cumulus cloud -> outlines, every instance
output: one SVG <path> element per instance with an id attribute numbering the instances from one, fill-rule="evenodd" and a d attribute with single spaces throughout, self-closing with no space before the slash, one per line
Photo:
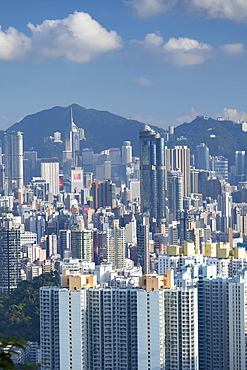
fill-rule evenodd
<path id="1" fill-rule="evenodd" d="M 0 60 L 11 60 L 22 59 L 31 48 L 31 46 L 32 42 L 30 38 L 19 32 L 14 28 L 10 27 L 4 32 L 0 25 Z"/>
<path id="2" fill-rule="evenodd" d="M 213 48 L 209 45 L 190 38 L 179 37 L 178 39 L 170 38 L 167 43 L 163 45 L 164 50 L 169 61 L 171 61 L 175 64 L 179 66 L 200 64 L 204 62 L 210 55 L 209 53 Z"/>
<path id="3" fill-rule="evenodd" d="M 241 111 L 239 111 L 235 109 L 224 108 L 222 113 L 222 117 L 225 119 L 229 119 L 230 121 L 237 122 L 240 120 L 242 120 L 247 121 L 247 112 Z"/>
<path id="4" fill-rule="evenodd" d="M 247 20 L 247 4 L 246 0 L 190 0 L 185 1 L 188 5 L 191 12 L 198 15 L 203 16 L 207 18 L 214 19 L 227 19 L 239 22 Z"/>
<path id="5" fill-rule="evenodd" d="M 133 14 L 139 17 L 144 18 L 149 18 L 165 13 L 169 11 L 176 5 L 177 1 L 178 0 L 132 0 L 130 1 L 124 1 L 125 4 L 131 7 Z"/>
<path id="6" fill-rule="evenodd" d="M 136 78 L 135 79 L 136 83 L 140 86 L 145 87 L 153 86 L 153 82 L 148 79 L 145 78 L 141 76 Z"/>
<path id="7" fill-rule="evenodd" d="M 5 32 L 0 29 L 0 60 L 16 60 L 28 58 L 39 60 L 46 58 L 64 58 L 73 62 L 87 62 L 103 53 L 121 48 L 122 44 L 122 40 L 115 31 L 108 31 L 103 27 L 88 14 L 83 12 L 76 12 L 61 20 L 46 20 L 38 26 L 31 23 L 27 25 L 32 35 L 28 37 L 11 27 Z"/>
<path id="8" fill-rule="evenodd" d="M 245 50 L 245 48 L 243 44 L 239 43 L 234 43 L 236 44 L 226 44 L 221 46 L 221 50 L 229 54 L 235 55 L 240 54 L 242 54 Z"/>
<path id="9" fill-rule="evenodd" d="M 200 64 L 202 63 L 211 56 L 211 51 L 214 49 L 208 44 L 203 43 L 196 40 L 184 37 L 174 38 L 170 38 L 166 43 L 158 32 L 154 33 L 150 33 L 146 35 L 143 41 L 139 41 L 133 40 L 133 42 L 143 46 L 147 50 L 154 52 L 159 53 L 161 57 L 164 61 L 169 62 L 178 66 L 184 66 Z"/>

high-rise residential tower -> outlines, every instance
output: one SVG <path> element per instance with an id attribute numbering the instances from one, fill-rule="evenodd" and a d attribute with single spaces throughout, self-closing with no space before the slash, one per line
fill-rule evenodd
<path id="1" fill-rule="evenodd" d="M 48 184 L 49 182 L 49 192 L 55 195 L 59 194 L 59 162 L 57 158 L 43 158 L 41 161 L 41 176 Z"/>
<path id="2" fill-rule="evenodd" d="M 171 151 L 171 169 L 174 171 L 178 171 L 182 172 L 183 176 L 182 196 L 185 197 L 189 196 L 190 190 L 190 149 L 186 146 L 175 146 Z"/>
<path id="3" fill-rule="evenodd" d="M 148 125 L 145 125 L 141 128 L 139 137 L 140 139 L 140 184 L 141 206 L 141 212 L 160 223 L 165 222 L 166 216 L 165 186 L 166 180 L 166 154 L 165 139 L 158 133 L 151 129 Z"/>
<path id="4" fill-rule="evenodd" d="M 6 132 L 4 137 L 5 157 L 5 177 L 7 182 L 8 190 L 19 189 L 23 188 L 23 137 L 22 132 Z"/>
<path id="5" fill-rule="evenodd" d="M 180 212 L 183 208 L 182 185 L 183 187 L 183 175 L 181 172 L 177 171 L 168 171 L 168 204 L 170 220 L 171 221 L 179 220 L 180 216 Z"/>
<path id="6" fill-rule="evenodd" d="M 18 282 L 20 282 L 21 278 L 21 258 L 20 235 L 20 230 L 16 228 L 1 228 L 0 231 L 0 296 L 2 296 L 10 294 L 11 290 L 17 287 Z"/>

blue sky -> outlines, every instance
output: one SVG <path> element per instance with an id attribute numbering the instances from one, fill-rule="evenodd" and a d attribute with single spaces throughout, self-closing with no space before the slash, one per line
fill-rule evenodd
<path id="1" fill-rule="evenodd" d="M 214 117 L 224 117 L 234 120 L 247 119 L 246 92 L 247 80 L 247 0 L 56 0 L 0 0 L 0 78 L 1 84 L 0 107 L 0 129 L 5 129 L 25 116 L 55 106 L 67 106 L 75 102 L 83 107 L 104 110 L 143 122 L 165 127 L 191 121 L 196 115 L 203 114 Z"/>

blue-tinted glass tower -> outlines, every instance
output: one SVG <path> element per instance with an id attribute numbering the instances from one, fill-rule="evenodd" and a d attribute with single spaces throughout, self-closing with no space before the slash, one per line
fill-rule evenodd
<path id="1" fill-rule="evenodd" d="M 166 216 L 165 178 L 166 174 L 165 161 L 165 139 L 153 130 L 148 125 L 144 125 L 140 131 L 140 181 L 141 203 L 141 212 L 152 219 L 156 219 L 158 224 L 165 222 Z"/>

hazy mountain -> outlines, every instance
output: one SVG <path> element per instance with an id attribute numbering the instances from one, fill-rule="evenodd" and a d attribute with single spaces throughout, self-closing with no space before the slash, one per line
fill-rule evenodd
<path id="1" fill-rule="evenodd" d="M 62 139 L 65 143 L 65 139 L 68 135 L 70 128 L 71 106 L 73 113 L 73 119 L 76 125 L 84 129 L 86 138 L 86 141 L 82 142 L 83 147 L 91 148 L 97 153 L 103 150 L 113 147 L 121 147 L 124 140 L 131 140 L 133 147 L 135 156 L 139 156 L 139 131 L 143 123 L 134 120 L 130 120 L 106 111 L 100 111 L 93 109 L 87 109 L 75 104 L 67 107 L 56 107 L 49 109 L 27 116 L 20 121 L 11 126 L 7 131 L 22 131 L 24 135 L 24 149 L 28 150 L 32 148 L 37 151 L 39 157 L 61 156 L 61 153 L 64 148 L 64 144 L 56 144 L 48 143 L 44 144 L 44 137 L 54 136 L 54 132 L 58 131 L 62 133 Z M 240 124 L 235 124 L 230 121 L 215 120 L 211 118 L 198 117 L 190 123 L 184 123 L 175 128 L 175 132 L 170 141 L 169 146 L 178 145 L 186 145 L 191 148 L 192 154 L 198 144 L 204 143 L 209 147 L 211 155 L 222 155 L 229 159 L 231 165 L 234 163 L 235 150 L 246 150 L 247 146 L 247 132 L 242 132 Z M 163 129 L 153 126 L 156 131 L 162 132 Z M 0 131 L 0 139 L 3 139 L 4 131 Z"/>
<path id="2" fill-rule="evenodd" d="M 97 153 L 105 149 L 113 147 L 121 147 L 124 140 L 131 140 L 133 147 L 135 156 L 139 156 L 139 131 L 143 123 L 134 120 L 130 120 L 105 111 L 100 111 L 93 109 L 86 109 L 78 105 L 74 104 L 68 107 L 56 107 L 49 109 L 27 116 L 20 121 L 11 126 L 7 131 L 22 131 L 24 135 L 24 147 L 26 151 L 32 148 L 38 151 L 39 157 L 46 157 L 56 155 L 56 151 L 64 150 L 62 145 L 58 145 L 44 144 L 44 137 L 53 136 L 54 132 L 58 131 L 62 133 L 62 140 L 64 141 L 70 129 L 71 106 L 73 113 L 73 120 L 77 126 L 83 128 L 85 132 L 86 140 L 82 143 L 83 147 L 92 148 Z M 156 130 L 162 131 L 162 129 L 155 127 Z"/>

